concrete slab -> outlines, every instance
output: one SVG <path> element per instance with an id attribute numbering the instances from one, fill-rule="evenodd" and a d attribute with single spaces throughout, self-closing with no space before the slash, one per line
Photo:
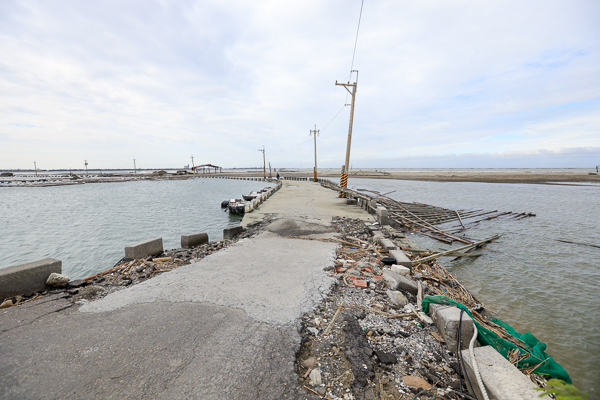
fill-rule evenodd
<path id="1" fill-rule="evenodd" d="M 51 273 L 62 273 L 62 261 L 49 258 L 42 260 L 33 262 L 2 269 L 0 269 L 0 301 L 4 299 L 19 295 L 26 295 L 37 292 L 43 291 L 47 288 L 46 281 L 48 277 Z"/>
<path id="2" fill-rule="evenodd" d="M 182 235 L 181 238 L 181 247 L 184 248 L 188 248 L 208 243 L 209 239 L 208 238 L 208 234 L 206 233 L 194 233 L 196 234 L 186 235 Z"/>
<path id="3" fill-rule="evenodd" d="M 138 259 L 153 255 L 160 254 L 163 250 L 163 245 L 162 238 L 155 238 L 151 239 L 145 240 L 125 247 L 125 257 L 132 259 Z"/>
<path id="4" fill-rule="evenodd" d="M 519 400 L 549 399 L 548 396 L 539 397 L 540 392 L 534 390 L 537 386 L 525 375 L 501 355 L 491 346 L 478 347 L 474 349 L 474 353 L 482 381 L 490 399 Z M 477 384 L 469 351 L 464 349 L 461 354 L 465 362 L 465 366 L 470 380 L 473 383 L 477 398 L 481 400 L 483 397 Z"/>
<path id="5" fill-rule="evenodd" d="M 328 291 L 329 285 L 336 280 L 328 276 L 323 268 L 333 265 L 337 243 L 332 243 L 294 239 L 286 239 L 267 231 L 253 238 L 243 240 L 228 248 L 207 257 L 198 263 L 187 265 L 101 299 L 82 306 L 81 312 L 104 312 L 141 303 L 172 302 L 206 302 L 243 309 L 252 318 L 265 322 L 277 324 L 293 323 L 298 318 L 321 300 L 321 294 Z"/>
<path id="6" fill-rule="evenodd" d="M 379 244 L 385 249 L 389 251 L 390 250 L 398 250 L 398 248 L 394 242 L 390 240 L 385 238 L 381 238 L 380 240 L 379 238 Z"/>
<path id="7" fill-rule="evenodd" d="M 280 190 L 261 205 L 260 209 L 244 215 L 241 225 L 246 226 L 256 220 L 262 219 L 268 215 L 278 218 L 282 218 L 316 224 L 330 226 L 332 217 L 336 216 L 361 219 L 370 222 L 374 221 L 372 217 L 359 208 L 345 204 L 346 199 L 337 197 L 337 192 L 323 187 L 318 182 L 306 181 L 284 181 Z"/>
<path id="8" fill-rule="evenodd" d="M 445 342 L 448 349 L 453 352 L 456 352 L 457 346 L 458 328 L 460 320 L 460 309 L 454 306 L 435 304 L 430 304 L 429 313 L 435 325 Z M 463 312 L 461 327 L 461 349 L 467 349 L 474 332 L 474 325 L 470 316 Z"/>
<path id="9" fill-rule="evenodd" d="M 300 317 L 320 302 L 334 280 L 323 269 L 333 264 L 337 244 L 286 238 L 267 232 L 256 237 L 243 240 L 194 264 L 182 267 L 82 306 L 73 306 L 58 312 L 64 300 L 55 298 L 56 305 L 33 302 L 30 307 L 40 307 L 39 311 L 28 309 L 26 316 L 20 307 L 12 307 L 0 313 L 0 399 L 35 399 L 48 397 L 82 399 L 86 398 L 219 399 L 303 399 L 314 398 L 299 386 L 294 366 L 296 352 L 300 345 Z"/>
<path id="10" fill-rule="evenodd" d="M 406 255 L 402 250 L 391 250 L 389 251 L 390 257 L 392 257 L 396 260 L 396 264 L 399 265 L 406 266 L 404 267 L 412 268 L 412 262 Z"/>

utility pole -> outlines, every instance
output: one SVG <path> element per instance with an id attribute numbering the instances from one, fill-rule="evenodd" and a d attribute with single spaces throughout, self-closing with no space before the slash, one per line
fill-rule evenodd
<path id="1" fill-rule="evenodd" d="M 272 178 L 272 174 L 271 165 L 269 161 L 269 169 L 270 171 L 269 178 Z"/>
<path id="2" fill-rule="evenodd" d="M 136 170 L 136 160 L 135 158 L 133 159 L 134 165 L 134 175 L 137 175 Z"/>
<path id="3" fill-rule="evenodd" d="M 313 134 L 314 138 L 314 146 L 315 158 L 314 177 L 314 182 L 316 182 L 318 181 L 317 176 L 317 149 L 316 138 L 320 131 L 321 130 L 316 130 L 316 124 L 315 126 L 315 130 L 311 130 L 310 133 Z"/>
<path id="4" fill-rule="evenodd" d="M 36 161 L 34 161 L 34 168 L 35 174 L 37 177 L 37 170 Z"/>
<path id="5" fill-rule="evenodd" d="M 193 162 L 194 157 L 192 153 L 191 157 L 192 163 L 192 168 L 194 175 L 196 172 L 196 171 L 194 167 L 194 160 Z"/>
<path id="6" fill-rule="evenodd" d="M 342 171 L 341 176 L 340 186 L 343 188 L 347 188 L 347 181 L 348 179 L 349 165 L 351 144 L 353 121 L 355 102 L 355 96 L 357 88 L 358 74 L 358 70 L 353 70 L 350 72 L 357 72 L 355 83 L 339 83 L 336 81 L 335 85 L 344 86 L 346 90 L 350 93 L 352 97 L 351 106 L 349 127 L 348 136 L 345 164 Z M 344 192 L 340 192 L 340 197 L 346 197 Z M 349 87 L 353 89 L 351 91 Z"/>
<path id="7" fill-rule="evenodd" d="M 88 164 L 87 160 L 84 160 L 86 171 L 86 178 L 88 175 Z"/>
<path id="8" fill-rule="evenodd" d="M 259 152 L 260 150 L 263 154 L 263 175 L 266 180 L 266 166 L 265 155 L 265 151 L 264 144 L 262 149 L 258 149 Z"/>

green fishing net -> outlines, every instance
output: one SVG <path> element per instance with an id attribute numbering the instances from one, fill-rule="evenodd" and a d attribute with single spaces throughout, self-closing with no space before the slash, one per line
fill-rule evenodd
<path id="1" fill-rule="evenodd" d="M 515 331 L 511 326 L 500 320 L 494 318 L 489 320 L 503 328 L 508 333 L 524 344 L 518 346 L 500 337 L 495 333 L 482 326 L 474 319 L 473 320 L 478 330 L 478 341 L 484 345 L 489 345 L 495 348 L 503 357 L 512 362 L 518 359 L 517 367 L 523 369 L 529 369 L 537 365 L 533 372 L 549 376 L 563 381 L 570 384 L 572 383 L 571 379 L 565 369 L 550 356 L 545 353 L 546 348 L 546 344 L 541 342 L 534 336 L 528 332 L 522 334 Z M 425 313 L 428 313 L 430 303 L 453 305 L 464 310 L 472 318 L 470 311 L 466 306 L 447 297 L 439 296 L 425 296 L 422 302 L 422 308 Z"/>

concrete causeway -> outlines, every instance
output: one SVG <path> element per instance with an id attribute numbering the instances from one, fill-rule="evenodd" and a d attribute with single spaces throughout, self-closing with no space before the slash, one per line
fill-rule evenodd
<path id="1" fill-rule="evenodd" d="M 40 300 L 0 311 L 0 399 L 60 399 L 64 398 L 141 399 L 300 399 L 317 398 L 298 386 L 298 379 L 294 368 L 295 354 L 300 344 L 299 328 L 301 315 L 319 303 L 333 281 L 323 269 L 333 264 L 337 244 L 282 237 L 314 235 L 325 237 L 332 236 L 331 220 L 334 215 L 373 221 L 373 217 L 358 207 L 347 205 L 336 193 L 313 182 L 284 181 L 281 189 L 258 209 L 244 217 L 243 226 L 268 216 L 274 217 L 271 225 L 258 235 L 241 241 L 196 263 L 185 266 L 83 305 L 74 305 L 61 294 L 47 296 Z"/>

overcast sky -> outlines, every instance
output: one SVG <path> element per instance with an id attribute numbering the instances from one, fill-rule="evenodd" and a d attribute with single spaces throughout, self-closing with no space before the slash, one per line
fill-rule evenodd
<path id="1" fill-rule="evenodd" d="M 0 169 L 32 168 L 34 159 L 39 168 L 82 168 L 86 158 L 91 168 L 132 168 L 135 157 L 138 167 L 183 167 L 193 153 L 195 164 L 210 163 L 226 167 L 262 166 L 261 147 L 265 146 L 267 160 L 275 167 L 313 167 L 313 143 L 308 131 L 317 125 L 319 166 L 339 168 L 344 162 L 350 109 L 345 89 L 334 82 L 349 80 L 361 0 L 212 1 L 132 1 L 0 0 Z M 354 167 L 591 167 L 600 164 L 600 4 L 599 0 L 431 1 L 365 0 L 353 68 L 359 70 L 351 161 Z"/>

